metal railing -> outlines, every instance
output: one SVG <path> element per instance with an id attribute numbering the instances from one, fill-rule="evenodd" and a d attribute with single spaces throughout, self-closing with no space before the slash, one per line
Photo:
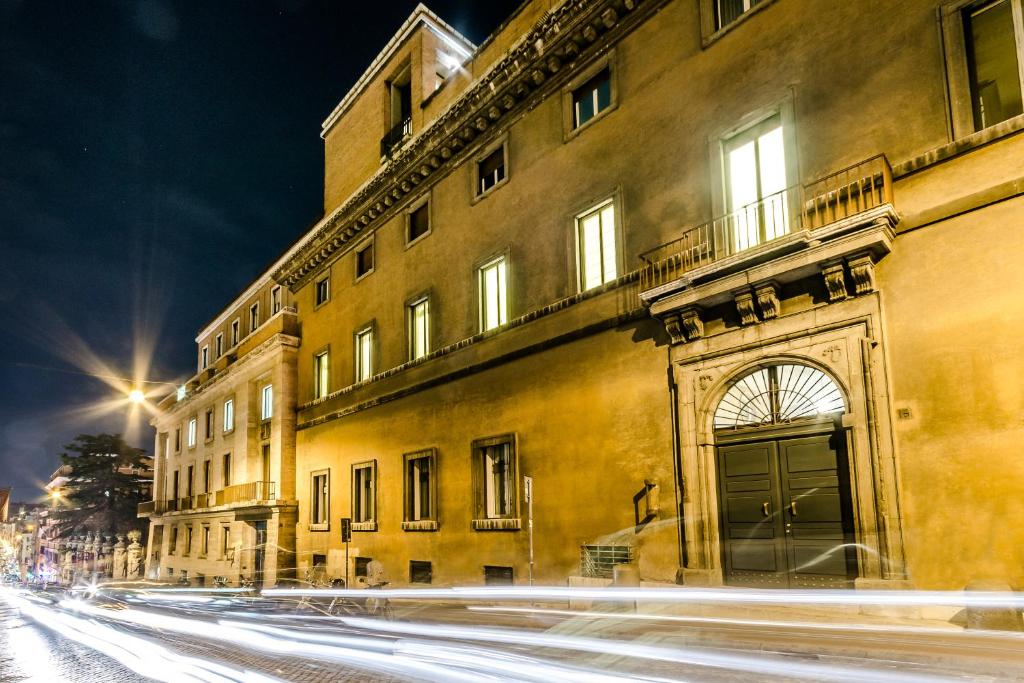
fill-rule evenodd
<path id="1" fill-rule="evenodd" d="M 258 481 L 229 486 L 216 493 L 216 505 L 223 505 L 235 503 L 262 500 L 275 500 L 275 482 Z"/>
<path id="2" fill-rule="evenodd" d="M 802 187 L 794 186 L 685 231 L 681 237 L 640 255 L 645 264 L 640 273 L 640 290 L 644 291 L 673 281 L 688 272 L 772 241 L 796 231 L 817 229 L 892 201 L 892 170 L 883 154 L 831 174 Z"/>
<path id="3" fill-rule="evenodd" d="M 582 576 L 593 578 L 612 578 L 615 564 L 628 564 L 634 560 L 634 551 L 632 547 L 627 545 L 582 545 L 580 555 L 580 571 Z"/>
<path id="4" fill-rule="evenodd" d="M 412 133 L 412 122 L 411 117 L 407 117 L 392 128 L 381 140 L 381 156 L 384 157 L 388 156 L 392 150 L 405 140 Z"/>

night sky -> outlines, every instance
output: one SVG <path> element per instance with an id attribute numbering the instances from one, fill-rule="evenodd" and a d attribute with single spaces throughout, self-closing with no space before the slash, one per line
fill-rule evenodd
<path id="1" fill-rule="evenodd" d="M 342 0 L 96 0 L 92 1 L 0 0 L 0 421 L 0 486 L 14 485 L 13 501 L 36 500 L 64 445 L 80 433 L 120 432 L 149 452 L 153 435 L 145 415 L 131 411 L 114 386 L 120 383 L 79 373 L 178 381 L 195 373 L 195 334 L 322 215 L 322 122 L 417 4 L 411 0 L 359 3 Z M 519 4 L 520 0 L 434 0 L 425 4 L 478 44 Z"/>

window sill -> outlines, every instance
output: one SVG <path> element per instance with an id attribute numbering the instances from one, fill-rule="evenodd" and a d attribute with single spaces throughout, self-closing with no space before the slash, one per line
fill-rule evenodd
<path id="1" fill-rule="evenodd" d="M 352 531 L 377 531 L 377 525 L 376 521 L 370 521 L 368 522 L 353 522 L 351 526 Z"/>
<path id="2" fill-rule="evenodd" d="M 361 274 L 357 274 L 354 280 L 353 284 L 357 283 L 361 281 L 371 275 L 375 272 L 375 267 Z"/>
<path id="3" fill-rule="evenodd" d="M 1019 115 L 941 146 L 935 148 L 923 154 L 892 166 L 893 179 L 898 179 L 960 155 L 1013 135 L 1024 130 L 1024 115 Z"/>
<path id="4" fill-rule="evenodd" d="M 406 241 L 404 249 L 408 249 L 417 244 L 426 238 L 432 233 L 432 229 L 429 229 L 424 233 L 411 240 Z"/>
<path id="5" fill-rule="evenodd" d="M 618 101 L 612 103 L 607 107 L 599 112 L 583 123 L 567 131 L 563 137 L 563 143 L 567 143 L 579 136 L 597 122 L 603 119 L 618 108 Z"/>
<path id="6" fill-rule="evenodd" d="M 485 199 L 507 183 L 509 179 L 509 175 L 506 173 L 505 177 L 489 188 L 481 192 L 481 191 L 476 192 L 471 202 L 471 206 Z M 478 179 L 476 183 L 480 183 Z"/>
<path id="7" fill-rule="evenodd" d="M 308 528 L 310 532 L 322 532 L 330 530 L 330 523 L 310 524 Z"/>
<path id="8" fill-rule="evenodd" d="M 501 530 L 521 530 L 521 522 L 520 518 L 486 518 L 482 519 L 472 519 L 472 528 L 478 531 Z"/>
<path id="9" fill-rule="evenodd" d="M 702 37 L 702 47 L 705 49 L 725 35 L 736 28 L 767 7 L 774 4 L 775 0 L 762 0 L 762 1 L 743 13 L 730 23 L 715 30 L 711 33 Z M 709 4 L 706 8 L 708 12 L 713 12 L 713 8 Z M 705 5 L 703 2 L 701 9 L 705 10 Z"/>
<path id="10" fill-rule="evenodd" d="M 401 527 L 403 531 L 437 531 L 439 528 L 439 524 L 437 520 L 418 520 L 414 521 L 403 521 Z"/>

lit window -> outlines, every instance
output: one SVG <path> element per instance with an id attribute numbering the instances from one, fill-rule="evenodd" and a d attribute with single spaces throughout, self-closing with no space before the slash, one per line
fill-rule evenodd
<path id="1" fill-rule="evenodd" d="M 187 444 L 189 448 L 195 447 L 197 442 L 197 417 L 193 417 L 188 420 L 187 437 Z"/>
<path id="2" fill-rule="evenodd" d="M 203 346 L 201 350 L 200 369 L 203 370 L 207 369 L 209 362 L 209 351 L 208 346 Z"/>
<path id="3" fill-rule="evenodd" d="M 787 179 L 783 129 L 780 117 L 776 115 L 725 141 L 726 187 L 729 216 L 727 225 L 731 233 L 730 246 L 733 251 L 741 251 L 784 235 L 789 231 L 789 219 L 787 201 Z"/>
<path id="4" fill-rule="evenodd" d="M 330 293 L 330 281 L 329 277 L 326 277 L 316 282 L 315 287 L 315 305 L 318 306 L 323 304 L 329 299 Z"/>
<path id="5" fill-rule="evenodd" d="M 230 338 L 231 348 L 237 345 L 239 341 L 240 337 L 240 323 L 239 319 L 234 319 L 231 324 Z"/>
<path id="6" fill-rule="evenodd" d="M 310 523 L 314 525 L 327 525 L 329 522 L 329 480 L 327 471 L 322 471 L 312 474 L 311 507 L 311 516 Z"/>
<path id="7" fill-rule="evenodd" d="M 367 327 L 355 334 L 355 381 L 358 382 L 369 380 L 373 373 L 373 332 L 371 327 Z"/>
<path id="8" fill-rule="evenodd" d="M 329 355 L 326 350 L 314 356 L 314 386 L 315 398 L 324 398 L 329 392 Z"/>
<path id="9" fill-rule="evenodd" d="M 573 92 L 572 96 L 573 108 L 573 128 L 578 127 L 586 123 L 598 114 L 607 109 L 611 103 L 611 82 L 609 69 L 605 68 Z"/>
<path id="10" fill-rule="evenodd" d="M 356 250 L 355 256 L 356 268 L 356 278 L 359 279 L 370 273 L 374 270 L 374 242 L 371 241 Z"/>
<path id="11" fill-rule="evenodd" d="M 273 414 L 273 386 L 268 384 L 262 388 L 261 411 L 261 420 L 263 421 L 271 419 Z"/>
<path id="12" fill-rule="evenodd" d="M 758 4 L 762 0 L 715 0 L 715 10 L 716 24 L 717 28 L 721 28 L 731 23 Z"/>
<path id="13" fill-rule="evenodd" d="M 435 459 L 433 450 L 429 450 L 417 453 L 405 455 L 405 490 L 406 504 L 405 517 L 406 521 L 422 521 L 435 519 L 433 490 L 434 478 Z"/>
<path id="14" fill-rule="evenodd" d="M 577 217 L 577 240 L 581 290 L 587 290 L 613 280 L 617 277 L 616 250 L 615 205 L 609 201 Z"/>
<path id="15" fill-rule="evenodd" d="M 215 340 L 215 357 L 220 358 L 223 354 L 224 350 L 223 343 L 223 333 L 217 333 Z"/>
<path id="16" fill-rule="evenodd" d="M 225 401 L 223 407 L 223 430 L 225 434 L 233 430 L 234 424 L 233 399 L 230 398 Z"/>
<path id="17" fill-rule="evenodd" d="M 507 277 L 506 261 L 505 257 L 499 257 L 482 266 L 479 271 L 480 306 L 481 331 L 486 331 L 507 323 Z"/>
<path id="18" fill-rule="evenodd" d="M 425 297 L 408 306 L 407 312 L 409 335 L 409 354 L 411 361 L 429 354 L 429 299 Z"/>
<path id="19" fill-rule="evenodd" d="M 478 442 L 475 451 L 481 479 L 479 488 L 480 496 L 478 507 L 484 518 L 491 519 L 511 518 L 516 516 L 516 494 L 514 456 L 514 444 L 512 438 L 501 438 Z"/>
<path id="20" fill-rule="evenodd" d="M 477 173 L 479 181 L 477 190 L 477 194 L 483 194 L 496 186 L 506 178 L 505 146 L 501 146 L 488 154 L 488 155 L 478 162 L 477 167 Z"/>
<path id="21" fill-rule="evenodd" d="M 250 333 L 254 331 L 258 328 L 260 323 L 259 310 L 259 304 L 258 302 L 251 305 L 249 312 L 249 327 Z"/>
<path id="22" fill-rule="evenodd" d="M 430 231 L 429 210 L 429 203 L 425 202 L 408 214 L 408 227 L 407 242 L 412 242 L 425 235 Z"/>
<path id="23" fill-rule="evenodd" d="M 271 314 L 273 315 L 279 312 L 282 308 L 281 287 L 279 286 L 274 286 L 271 291 Z"/>
<path id="24" fill-rule="evenodd" d="M 375 521 L 375 463 L 366 463 L 353 466 L 353 478 L 352 515 L 354 523 L 366 523 Z"/>
<path id="25" fill-rule="evenodd" d="M 1015 30 L 1012 0 L 998 0 L 973 6 L 964 10 L 963 16 L 970 88 L 975 129 L 981 130 L 1022 113 L 1022 75 L 1018 58 L 1020 37 Z"/>

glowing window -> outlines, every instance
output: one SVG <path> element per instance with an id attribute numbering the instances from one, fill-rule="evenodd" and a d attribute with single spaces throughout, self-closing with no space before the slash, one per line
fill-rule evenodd
<path id="1" fill-rule="evenodd" d="M 611 200 L 577 217 L 577 237 L 581 292 L 613 280 L 617 277 L 615 223 L 615 205 Z"/>
<path id="2" fill-rule="evenodd" d="M 845 412 L 845 404 L 843 395 L 833 379 L 820 370 L 805 365 L 787 364 L 757 369 L 737 379 L 725 394 L 715 412 L 714 423 L 715 428 L 730 428 L 787 423 L 795 420 Z"/>
<path id="3" fill-rule="evenodd" d="M 491 330 L 507 323 L 507 277 L 506 258 L 498 257 L 479 269 L 480 304 L 481 331 Z"/>

